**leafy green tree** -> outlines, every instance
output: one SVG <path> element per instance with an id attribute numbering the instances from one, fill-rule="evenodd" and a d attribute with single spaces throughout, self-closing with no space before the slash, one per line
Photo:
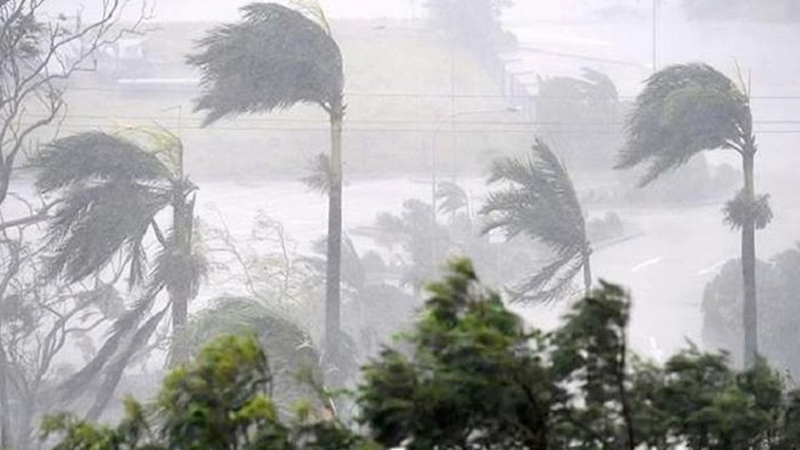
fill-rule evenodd
<path id="1" fill-rule="evenodd" d="M 479 285 L 470 262 L 463 260 L 451 265 L 452 272 L 443 282 L 432 284 L 424 315 L 408 337 L 409 353 L 387 347 L 375 361 L 364 368 L 364 381 L 359 392 L 359 403 L 363 420 L 377 441 L 387 447 L 403 446 L 408 449 L 517 448 L 546 449 L 550 406 L 560 389 L 554 389 L 544 362 L 529 346 L 541 341 L 541 333 L 528 334 L 518 317 L 505 309 L 498 294 L 484 291 Z"/>
<path id="2" fill-rule="evenodd" d="M 218 27 L 210 31 L 199 43 L 200 52 L 188 58 L 188 63 L 202 70 L 202 85 L 204 90 L 197 102 L 195 110 L 207 112 L 204 124 L 208 125 L 224 117 L 250 113 L 266 113 L 287 108 L 300 103 L 318 104 L 330 117 L 331 139 L 328 222 L 328 252 L 326 284 L 326 353 L 336 360 L 340 323 L 340 278 L 342 223 L 342 125 L 345 109 L 343 94 L 344 79 L 342 59 L 339 48 L 332 36 L 323 12 L 319 6 L 311 2 L 305 2 L 301 12 L 273 3 L 253 3 L 242 8 L 244 16 L 241 22 Z"/>
<path id="3" fill-rule="evenodd" d="M 504 184 L 491 193 L 481 211 L 487 217 L 484 233 L 496 229 L 503 230 L 509 238 L 522 234 L 549 247 L 555 255 L 555 260 L 524 281 L 515 294 L 517 299 L 525 301 L 551 301 L 557 299 L 569 289 L 574 277 L 583 270 L 585 293 L 589 293 L 592 281 L 590 262 L 591 246 L 587 237 L 585 218 L 567 169 L 545 143 L 538 138 L 529 156 L 524 159 L 507 157 L 496 160 L 491 167 L 490 184 Z"/>
<path id="4" fill-rule="evenodd" d="M 741 229 L 742 275 L 744 299 L 743 317 L 744 331 L 744 362 L 749 367 L 756 363 L 758 347 L 755 258 L 755 230 L 764 228 L 772 218 L 767 195 L 756 196 L 754 184 L 754 165 L 757 148 L 748 93 L 716 69 L 704 64 L 685 64 L 668 67 L 650 77 L 643 92 L 639 95 L 627 125 L 627 143 L 619 155 L 617 168 L 624 169 L 650 163 L 639 185 L 645 186 L 666 172 L 678 168 L 702 151 L 714 149 L 731 150 L 742 156 L 744 187 L 725 207 L 725 219 L 732 227 Z"/>
<path id="5" fill-rule="evenodd" d="M 626 331 L 629 318 L 630 300 L 621 288 L 603 283 L 602 288 L 590 293 L 573 307 L 564 318 L 564 324 L 551 335 L 552 345 L 552 371 L 558 384 L 576 387 L 583 393 L 582 406 L 574 406 L 566 414 L 568 419 L 559 424 L 562 432 L 566 432 L 571 439 L 577 439 L 589 448 L 612 448 L 619 442 L 618 448 L 635 449 L 638 445 L 630 399 L 627 337 Z"/>
<path id="6" fill-rule="evenodd" d="M 507 310 L 497 294 L 482 288 L 468 260 L 452 263 L 450 275 L 442 282 L 431 285 L 431 296 L 415 328 L 394 348 L 387 348 L 364 369 L 364 379 L 358 394 L 361 418 L 376 441 L 388 447 L 402 445 L 409 449 L 548 449 L 581 448 L 586 449 L 685 448 L 696 450 L 754 448 L 794 448 L 797 444 L 797 391 L 787 392 L 785 381 L 762 361 L 742 373 L 731 370 L 726 355 L 701 353 L 694 346 L 670 358 L 663 367 L 636 357 L 626 345 L 631 300 L 620 287 L 604 283 L 573 305 L 560 326 L 550 333 L 524 329 L 519 317 Z"/>
<path id="7" fill-rule="evenodd" d="M 376 449 L 367 440 L 352 433 L 335 419 L 322 419 L 313 410 L 303 407 L 298 410 L 297 418 L 289 424 L 282 422 L 271 397 L 274 376 L 270 369 L 267 358 L 255 337 L 221 336 L 204 348 L 193 363 L 176 368 L 167 377 L 158 396 L 152 404 L 143 405 L 130 398 L 126 402 L 126 415 L 117 427 L 101 426 L 77 419 L 68 413 L 47 418 L 44 423 L 43 437 L 56 440 L 55 450 L 96 449 L 100 450 L 123 449 L 135 450 L 180 449 L 242 450 L 253 449 L 297 450 L 361 450 Z"/>
<path id="8" fill-rule="evenodd" d="M 115 135 L 99 132 L 82 133 L 53 141 L 35 160 L 37 190 L 43 194 L 56 196 L 59 205 L 48 222 L 47 245 L 51 252 L 47 267 L 47 277 L 74 284 L 94 274 L 110 271 L 111 264 L 120 260 L 127 269 L 114 272 L 112 285 L 126 272 L 128 284 L 144 286 L 144 293 L 137 303 L 117 320 L 112 334 L 91 363 L 74 375 L 63 391 L 63 395 L 70 398 L 98 377 L 102 368 L 106 369 L 97 398 L 89 413 L 89 417 L 97 417 L 107 403 L 129 361 L 148 341 L 167 312 L 171 308 L 173 332 L 179 332 L 186 323 L 187 303 L 197 295 L 200 280 L 205 272 L 205 261 L 196 248 L 193 229 L 194 221 L 195 186 L 182 173 L 182 145 L 176 137 L 166 132 L 133 132 L 138 137 L 143 133 L 151 148 L 147 148 L 124 133 Z M 151 268 L 147 264 L 146 239 L 151 237 L 157 241 L 159 249 Z M 163 210 L 172 210 L 171 227 L 164 233 L 155 218 Z M 170 296 L 167 307 L 152 312 L 157 295 L 165 289 Z M 179 361 L 182 355 L 173 355 Z"/>
<path id="9" fill-rule="evenodd" d="M 273 377 L 272 384 L 274 388 L 273 402 L 279 412 L 285 416 L 292 412 L 292 407 L 298 402 L 312 395 L 313 391 L 296 382 L 298 375 L 307 371 L 315 376 L 319 374 L 319 355 L 308 333 L 281 312 L 270 308 L 255 298 L 221 297 L 213 301 L 213 306 L 202 311 L 192 318 L 182 332 L 173 339 L 173 352 L 179 352 L 194 359 L 206 346 L 225 335 L 251 335 L 257 337 L 260 345 L 270 356 L 270 364 Z"/>

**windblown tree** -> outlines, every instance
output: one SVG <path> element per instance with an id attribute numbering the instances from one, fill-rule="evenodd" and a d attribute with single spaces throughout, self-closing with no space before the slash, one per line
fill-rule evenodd
<path id="1" fill-rule="evenodd" d="M 202 311 L 192 318 L 185 329 L 173 340 L 173 351 L 179 351 L 194 360 L 203 347 L 222 336 L 228 334 L 256 336 L 270 358 L 274 379 L 274 389 L 275 400 L 278 411 L 288 416 L 297 404 L 312 397 L 313 393 L 308 387 L 298 382 L 298 375 L 309 370 L 314 376 L 318 375 L 319 356 L 317 350 L 311 342 L 308 332 L 276 308 L 252 297 L 226 297 L 214 299 L 212 307 Z"/>
<path id="2" fill-rule="evenodd" d="M 453 39 L 475 51 L 482 57 L 492 56 L 497 47 L 514 41 L 513 37 L 503 30 L 500 18 L 503 10 L 513 6 L 513 1 L 509 0 L 429 0 L 426 5 L 429 11 L 429 16 L 433 25 L 446 31 Z"/>
<path id="3" fill-rule="evenodd" d="M 59 204 L 48 224 L 47 245 L 52 253 L 48 260 L 47 277 L 67 283 L 76 283 L 92 275 L 110 272 L 116 275 L 108 283 L 115 284 L 125 273 L 129 286 L 143 286 L 141 299 L 117 321 L 111 334 L 92 362 L 72 377 L 62 390 L 65 401 L 102 375 L 103 381 L 89 415 L 96 418 L 108 402 L 129 362 L 149 341 L 162 319 L 171 311 L 173 332 L 179 332 L 187 321 L 187 302 L 196 296 L 205 265 L 202 255 L 194 247 L 193 236 L 195 187 L 182 173 L 182 145 L 176 137 L 168 134 L 147 132 L 154 149 L 144 149 L 140 143 L 121 134 L 113 135 L 100 132 L 87 132 L 56 140 L 45 149 L 34 162 L 37 169 L 36 187 L 42 194 L 57 197 Z M 169 229 L 163 231 L 155 217 L 164 210 L 171 210 L 173 220 Z M 159 248 L 152 264 L 148 266 L 148 239 L 156 241 Z M 169 303 L 163 307 L 156 307 L 156 296 L 165 289 L 169 295 Z M 124 266 L 125 270 L 109 270 L 114 263 Z M 170 355 L 174 363 L 183 360 L 183 355 Z"/>
<path id="4" fill-rule="evenodd" d="M 589 292 L 592 282 L 590 259 L 592 249 L 587 237 L 585 218 L 573 185 L 565 166 L 542 140 L 538 139 L 532 148 L 532 154 L 525 158 L 500 158 L 493 163 L 489 180 L 489 184 L 502 184 L 500 188 L 491 192 L 481 212 L 486 216 L 485 234 L 496 229 L 503 230 L 508 238 L 523 235 L 548 247 L 554 255 L 555 259 L 526 280 L 515 290 L 516 300 L 532 302 L 546 302 L 555 300 L 568 292 L 576 275 L 582 270 L 585 292 Z"/>
<path id="5" fill-rule="evenodd" d="M 399 260 L 401 268 L 401 284 L 411 286 L 415 297 L 419 299 L 425 285 L 432 277 L 437 276 L 440 266 L 444 263 L 451 248 L 450 237 L 446 228 L 434 220 L 434 211 L 430 204 L 421 201 L 417 199 L 405 200 L 400 214 L 384 213 L 378 214 L 374 223 L 376 243 L 392 251 L 394 259 Z M 400 251 L 396 251 L 395 246 L 399 246 Z"/>
<path id="6" fill-rule="evenodd" d="M 539 78 L 539 90 L 535 100 L 535 110 L 537 121 L 541 123 L 539 133 L 543 135 L 553 135 L 560 148 L 564 150 L 562 154 L 573 167 L 592 169 L 605 168 L 612 164 L 614 152 L 619 148 L 622 142 L 622 131 L 617 132 L 619 123 L 623 117 L 623 109 L 615 83 L 605 74 L 585 67 L 580 77 L 561 76 L 549 78 Z"/>
<path id="7" fill-rule="evenodd" d="M 85 68 L 99 49 L 116 41 L 126 33 L 139 30 L 143 16 L 126 27 L 119 26 L 123 10 L 141 0 L 97 0 L 94 17 L 90 19 L 57 15 L 58 2 L 47 0 L 0 0 L 0 212 L 7 213 L 11 202 L 26 203 L 24 216 L 0 217 L 0 265 L 5 266 L 0 300 L 11 294 L 4 287 L 22 283 L 18 271 L 25 264 L 17 264 L 19 250 L 30 246 L 33 241 L 23 242 L 23 228 L 40 223 L 47 219 L 54 203 L 43 203 L 17 196 L 11 182 L 27 162 L 25 158 L 37 152 L 38 141 L 46 141 L 66 112 L 65 90 L 68 86 L 67 80 L 76 72 Z M 9 364 L 6 357 L 12 350 L 9 341 L 0 342 L 0 447 L 7 448 L 14 444 L 16 448 L 22 448 L 23 436 L 20 443 L 13 443 L 14 431 L 9 424 Z M 4 325 L 2 320 L 3 312 L 0 307 L 0 334 Z"/>
<path id="8" fill-rule="evenodd" d="M 297 104 L 306 103 L 318 105 L 329 115 L 331 138 L 326 289 L 326 321 L 325 326 L 326 352 L 335 362 L 340 318 L 340 272 L 342 225 L 342 170 L 341 137 L 345 107 L 343 97 L 344 75 L 340 50 L 331 33 L 321 8 L 311 1 L 299 3 L 301 10 L 294 10 L 274 3 L 254 3 L 243 7 L 243 21 L 212 29 L 199 43 L 199 53 L 189 56 L 188 63 L 201 68 L 203 92 L 197 102 L 195 109 L 206 113 L 204 125 L 209 125 L 224 117 L 243 114 L 264 113 L 285 109 Z"/>
<path id="9" fill-rule="evenodd" d="M 627 143 L 620 153 L 616 168 L 623 169 L 649 164 L 640 182 L 640 187 L 647 185 L 663 174 L 682 166 L 694 156 L 706 150 L 719 149 L 732 150 L 741 156 L 745 186 L 724 208 L 725 220 L 735 229 L 741 229 L 741 263 L 743 286 L 744 363 L 748 368 L 755 364 L 758 352 L 757 325 L 755 231 L 766 227 L 772 217 L 767 195 L 756 195 L 754 184 L 754 164 L 757 148 L 748 93 L 745 88 L 740 88 L 728 77 L 708 65 L 695 63 L 671 66 L 658 72 L 647 80 L 645 89 L 638 97 L 627 124 Z"/>

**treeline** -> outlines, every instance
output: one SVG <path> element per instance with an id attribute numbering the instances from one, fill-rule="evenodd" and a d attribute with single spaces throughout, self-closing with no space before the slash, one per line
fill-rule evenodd
<path id="1" fill-rule="evenodd" d="M 408 449 L 665 449 L 792 449 L 800 445 L 800 391 L 788 391 L 786 382 L 763 361 L 742 372 L 731 369 L 724 354 L 708 354 L 691 347 L 677 354 L 661 366 L 635 355 L 626 344 L 631 301 L 623 288 L 605 283 L 574 304 L 560 326 L 551 332 L 527 328 L 520 318 L 506 308 L 498 294 L 481 285 L 468 259 L 454 262 L 445 280 L 431 285 L 424 309 L 410 332 L 362 368 L 363 382 L 349 394 L 357 407 L 354 414 L 337 407 L 346 403 L 316 383 L 309 372 L 303 378 L 318 393 L 314 400 L 298 403 L 292 416 L 280 415 L 271 399 L 273 372 L 255 338 L 225 336 L 208 345 L 192 363 L 174 369 L 166 378 L 158 396 L 149 403 L 126 400 L 126 416 L 117 427 L 98 426 L 66 414 L 46 419 L 43 434 L 60 450 L 83 449 L 373 449 L 402 447 Z"/>

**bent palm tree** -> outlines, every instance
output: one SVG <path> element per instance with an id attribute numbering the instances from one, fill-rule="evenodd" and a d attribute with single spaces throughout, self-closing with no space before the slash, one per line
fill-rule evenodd
<path id="1" fill-rule="evenodd" d="M 705 150 L 716 149 L 733 150 L 743 158 L 744 187 L 724 208 L 726 221 L 734 228 L 740 228 L 742 232 L 741 243 L 744 304 L 743 312 L 744 334 L 744 360 L 747 367 L 753 366 L 757 357 L 757 321 L 755 259 L 755 230 L 765 228 L 772 216 L 769 208 L 767 195 L 756 196 L 754 186 L 754 159 L 757 149 L 753 128 L 753 121 L 747 92 L 717 70 L 705 64 L 674 65 L 658 72 L 648 79 L 644 90 L 637 98 L 635 107 L 627 123 L 627 143 L 620 153 L 617 168 L 623 169 L 649 163 L 646 173 L 640 182 L 640 186 L 646 186 L 664 173 L 682 165 L 695 155 Z"/>
<path id="2" fill-rule="evenodd" d="M 47 269 L 50 278 L 59 278 L 68 283 L 78 282 L 93 274 L 102 273 L 116 261 L 121 261 L 127 270 L 116 270 L 112 284 L 127 272 L 129 284 L 145 286 L 144 294 L 134 307 L 120 318 L 96 358 L 64 384 L 65 399 L 72 398 L 106 369 L 105 378 L 90 415 L 97 416 L 105 406 L 130 359 L 145 345 L 166 313 L 171 307 L 173 331 L 177 332 L 186 324 L 187 302 L 196 296 L 200 279 L 205 267 L 202 257 L 192 249 L 194 194 L 195 186 L 182 176 L 182 147 L 178 139 L 168 133 L 144 132 L 157 147 L 156 151 L 147 151 L 136 142 L 123 136 L 96 132 L 88 132 L 56 140 L 36 160 L 36 188 L 41 193 L 59 196 L 59 206 L 48 224 L 47 243 L 51 253 Z M 145 240 L 151 233 L 161 247 L 152 268 L 148 269 Z M 145 321 L 158 293 L 166 289 L 169 294 L 169 304 Z M 156 215 L 167 208 L 172 208 L 173 222 L 166 235 L 157 224 Z M 174 362 L 180 362 L 180 355 L 173 355 Z"/>
<path id="3" fill-rule="evenodd" d="M 197 102 L 195 110 L 207 112 L 204 124 L 208 125 L 224 117 L 247 113 L 263 113 L 288 108 L 299 103 L 317 104 L 329 114 L 331 132 L 330 176 L 328 222 L 328 251 L 326 281 L 326 316 L 325 331 L 327 352 L 335 362 L 340 318 L 340 271 L 342 224 L 342 171 L 341 138 L 344 113 L 343 92 L 344 77 L 340 50 L 330 33 L 322 9 L 308 2 L 303 2 L 303 12 L 272 3 L 253 3 L 242 8 L 244 16 L 241 22 L 212 29 L 199 43 L 201 52 L 188 58 L 188 63 L 201 68 L 203 92 Z"/>
<path id="4" fill-rule="evenodd" d="M 522 234 L 547 246 L 555 255 L 555 260 L 530 277 L 517 289 L 516 299 L 521 301 L 546 302 L 555 300 L 567 291 L 576 275 L 583 269 L 585 292 L 589 292 L 592 280 L 590 263 L 591 247 L 587 237 L 584 215 L 569 175 L 565 167 L 545 143 L 537 139 L 532 149 L 534 153 L 526 159 L 512 158 L 502 158 L 493 162 L 489 184 L 506 183 L 506 187 L 491 192 L 481 212 L 488 217 L 483 233 L 496 229 L 502 229 L 509 238 Z"/>

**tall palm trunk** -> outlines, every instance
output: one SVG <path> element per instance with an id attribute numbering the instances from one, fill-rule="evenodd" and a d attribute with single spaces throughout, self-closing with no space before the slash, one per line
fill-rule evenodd
<path id="1" fill-rule="evenodd" d="M 330 182 L 328 216 L 326 287 L 325 320 L 325 337 L 326 353 L 330 361 L 335 364 L 338 359 L 340 319 L 340 289 L 341 265 L 342 213 L 342 127 L 344 112 L 341 97 L 330 106 L 331 139 Z"/>
<path id="2" fill-rule="evenodd" d="M 192 293 L 192 274 L 190 268 L 192 252 L 192 246 L 194 199 L 187 201 L 187 193 L 182 189 L 178 189 L 173 200 L 173 241 L 169 243 L 177 248 L 167 250 L 177 255 L 176 263 L 181 265 L 180 270 L 180 276 L 170 282 L 166 288 L 170 297 L 173 333 L 174 337 L 183 331 L 188 319 L 188 306 Z M 187 362 L 188 356 L 184 350 L 176 347 L 170 361 L 170 365 L 173 366 Z"/>
<path id="3" fill-rule="evenodd" d="M 587 298 L 591 294 L 592 278 L 590 257 L 591 250 L 587 248 L 584 252 L 583 266 L 584 286 L 584 293 Z"/>
<path id="4" fill-rule="evenodd" d="M 744 360 L 745 368 L 751 367 L 755 364 L 758 352 L 758 330 L 756 288 L 755 259 L 755 223 L 756 219 L 754 214 L 749 214 L 742 227 L 741 248 L 741 255 L 743 290 Z M 744 194 L 750 205 L 755 201 L 754 182 L 754 158 L 756 150 L 755 145 L 750 138 L 743 152 Z"/>

